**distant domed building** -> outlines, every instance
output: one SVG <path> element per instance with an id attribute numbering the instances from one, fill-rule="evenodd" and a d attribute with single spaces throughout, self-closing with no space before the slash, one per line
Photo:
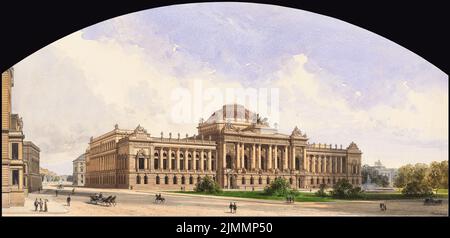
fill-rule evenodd
<path id="1" fill-rule="evenodd" d="M 201 120 L 197 127 L 198 135 L 182 138 L 179 133 L 175 136 L 164 137 L 164 133 L 159 137 L 151 136 L 141 125 L 133 130 L 122 130 L 116 125 L 113 131 L 91 139 L 86 154 L 86 186 L 95 187 L 109 187 L 137 189 L 165 188 L 192 189 L 202 177 L 211 176 L 224 188 L 252 189 L 265 187 L 278 177 L 287 178 L 292 188 L 317 188 L 321 184 L 332 185 L 342 179 L 347 179 L 354 185 L 361 186 L 361 151 L 353 141 L 346 149 L 336 145 L 309 143 L 307 135 L 296 127 L 288 134 L 279 133 L 277 129 L 269 126 L 268 120 L 238 104 L 229 104 L 216 111 L 206 120 Z"/>

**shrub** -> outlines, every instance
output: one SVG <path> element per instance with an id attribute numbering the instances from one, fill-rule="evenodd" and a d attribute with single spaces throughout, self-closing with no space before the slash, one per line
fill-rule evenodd
<path id="1" fill-rule="evenodd" d="M 319 190 L 315 193 L 317 196 L 322 197 L 326 197 L 327 195 L 326 191 L 324 190 L 327 188 L 326 184 L 320 184 Z"/>
<path id="2" fill-rule="evenodd" d="M 403 190 L 402 189 L 402 194 L 409 197 L 417 197 L 428 196 L 432 195 L 432 188 L 426 183 L 421 183 L 417 181 L 413 181 L 413 182 L 407 184 Z"/>
<path id="3" fill-rule="evenodd" d="M 203 178 L 197 183 L 195 189 L 194 187 L 194 191 L 199 192 L 204 192 L 208 193 L 215 194 L 222 192 L 222 190 L 219 184 L 210 177 L 208 176 L 206 176 Z"/>
<path id="4" fill-rule="evenodd" d="M 337 198 L 341 198 L 345 199 L 350 198 L 359 198 L 363 196 L 363 193 L 360 187 L 353 187 L 349 182 L 347 179 L 343 179 L 339 181 L 333 186 L 333 191 L 331 191 L 331 193 L 332 197 Z"/>
<path id="5" fill-rule="evenodd" d="M 282 178 L 276 178 L 271 184 L 264 189 L 264 192 L 268 195 L 281 196 L 285 196 L 291 193 L 290 188 L 289 182 L 286 179 Z"/>

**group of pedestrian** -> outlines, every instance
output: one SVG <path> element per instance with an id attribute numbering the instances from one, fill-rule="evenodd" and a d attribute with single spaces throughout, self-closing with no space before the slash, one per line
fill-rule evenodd
<path id="1" fill-rule="evenodd" d="M 234 202 L 230 202 L 229 209 L 230 207 L 230 212 L 232 213 L 236 213 L 237 207 L 236 202 L 232 203 Z"/>
<path id="2" fill-rule="evenodd" d="M 66 200 L 67 202 L 67 206 L 70 206 L 71 199 L 70 194 L 69 194 Z"/>
<path id="3" fill-rule="evenodd" d="M 294 203 L 295 199 L 294 195 L 290 195 L 290 194 L 286 196 L 286 199 L 287 203 Z"/>
<path id="4" fill-rule="evenodd" d="M 38 211 L 38 206 L 39 208 L 39 212 L 48 212 L 48 206 L 47 208 L 48 199 L 44 199 L 44 200 L 41 198 L 40 197 L 38 201 L 38 198 L 36 198 L 34 204 L 35 207 L 35 211 Z"/>
<path id="5" fill-rule="evenodd" d="M 387 209 L 386 204 L 384 203 L 380 203 L 380 210 L 382 211 L 386 211 Z"/>

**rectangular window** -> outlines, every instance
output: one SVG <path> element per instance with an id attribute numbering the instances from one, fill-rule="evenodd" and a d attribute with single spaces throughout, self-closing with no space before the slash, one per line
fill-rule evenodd
<path id="1" fill-rule="evenodd" d="M 19 170 L 13 170 L 11 171 L 12 173 L 12 185 L 19 185 Z"/>
<path id="2" fill-rule="evenodd" d="M 18 160 L 19 155 L 18 151 L 19 153 L 18 147 L 18 143 L 12 143 L 12 160 Z"/>

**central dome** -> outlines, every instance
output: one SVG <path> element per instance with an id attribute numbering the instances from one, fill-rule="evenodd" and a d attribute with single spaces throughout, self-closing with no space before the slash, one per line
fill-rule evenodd
<path id="1" fill-rule="evenodd" d="M 229 122 L 253 123 L 257 122 L 257 114 L 247 109 L 242 105 L 238 104 L 225 104 L 227 105 L 223 105 L 222 109 L 220 109 L 216 111 L 210 116 L 206 122 L 206 123 Z"/>

